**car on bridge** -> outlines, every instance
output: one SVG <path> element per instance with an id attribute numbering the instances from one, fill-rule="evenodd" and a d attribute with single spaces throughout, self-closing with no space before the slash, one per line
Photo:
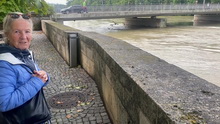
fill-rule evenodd
<path id="1" fill-rule="evenodd" d="M 72 6 L 71 6 L 67 8 L 61 9 L 61 13 L 63 14 L 74 13 L 83 13 L 84 12 L 84 8 L 80 5 L 74 5 Z"/>

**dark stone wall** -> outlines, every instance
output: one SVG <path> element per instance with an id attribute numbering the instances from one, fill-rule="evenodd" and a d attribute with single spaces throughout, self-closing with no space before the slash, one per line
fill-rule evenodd
<path id="1" fill-rule="evenodd" d="M 220 15 L 194 15 L 194 26 L 198 26 L 211 25 L 215 25 L 220 23 Z"/>
<path id="2" fill-rule="evenodd" d="M 37 31 L 42 30 L 41 24 L 42 26 L 41 21 L 42 20 L 50 20 L 50 17 L 48 16 L 44 17 L 40 16 L 35 16 L 37 15 L 31 17 L 31 18 L 33 22 L 33 26 L 34 24 L 33 29 L 33 30 Z"/>
<path id="3" fill-rule="evenodd" d="M 125 21 L 125 25 L 132 28 L 138 28 L 142 27 L 141 28 L 145 27 L 158 28 L 163 28 L 167 26 L 167 21 L 166 19 L 158 18 L 154 17 L 156 18 L 126 18 Z"/>

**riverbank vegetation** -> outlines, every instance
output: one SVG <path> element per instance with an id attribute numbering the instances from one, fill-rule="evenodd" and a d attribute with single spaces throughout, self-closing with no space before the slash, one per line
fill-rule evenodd
<path id="1" fill-rule="evenodd" d="M 3 19 L 7 13 L 12 12 L 18 12 L 27 13 L 27 14 L 31 12 L 31 13 L 35 13 L 37 15 L 42 16 L 49 15 L 53 13 L 53 8 L 47 4 L 44 0 L 1 0 L 0 3 L 0 23 L 2 23 Z"/>
<path id="2" fill-rule="evenodd" d="M 192 26 L 193 24 L 193 20 L 194 16 L 159 16 L 156 18 L 165 18 L 167 21 L 167 25 L 168 27 L 179 26 Z"/>

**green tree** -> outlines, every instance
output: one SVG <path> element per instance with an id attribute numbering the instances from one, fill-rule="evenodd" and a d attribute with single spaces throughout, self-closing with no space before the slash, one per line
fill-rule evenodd
<path id="1" fill-rule="evenodd" d="M 49 15 L 53 13 L 53 8 L 47 4 L 44 0 L 1 0 L 0 3 L 0 23 L 2 23 L 3 19 L 7 13 L 12 12 L 18 12 L 27 13 L 34 12 L 36 14 L 41 16 L 45 15 Z"/>
<path id="2" fill-rule="evenodd" d="M 210 0 L 210 3 L 220 3 L 220 0 Z"/>

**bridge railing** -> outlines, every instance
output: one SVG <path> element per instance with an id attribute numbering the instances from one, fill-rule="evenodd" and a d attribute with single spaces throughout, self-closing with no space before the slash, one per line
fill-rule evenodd
<path id="1" fill-rule="evenodd" d="M 162 4 L 158 5 L 122 5 L 112 6 L 108 5 L 96 6 L 88 6 L 89 13 L 90 12 L 97 12 L 110 11 L 108 12 L 115 11 L 155 11 L 162 10 L 160 11 L 167 10 L 201 10 L 199 11 L 204 10 L 202 11 L 220 10 L 220 5 L 218 4 L 168 4 Z"/>

